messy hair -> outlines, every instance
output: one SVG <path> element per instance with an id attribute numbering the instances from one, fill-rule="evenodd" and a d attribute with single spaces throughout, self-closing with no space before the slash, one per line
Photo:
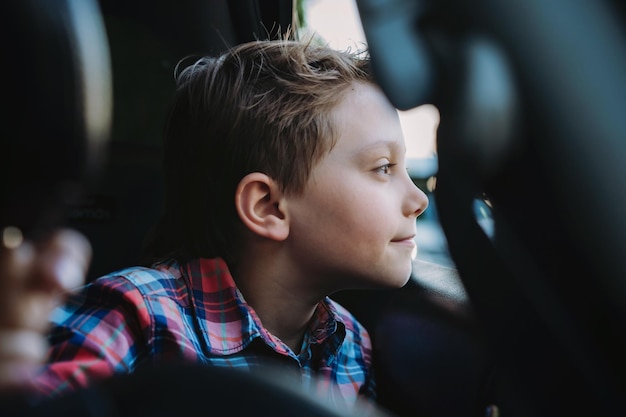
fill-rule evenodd
<path id="1" fill-rule="evenodd" d="M 242 178 L 252 172 L 262 172 L 272 178 L 286 194 L 302 192 L 313 166 L 331 150 L 338 137 L 331 113 L 348 88 L 356 82 L 373 82 L 366 53 L 362 52 L 339 51 L 311 43 L 289 40 L 252 41 L 232 48 L 219 56 L 201 58 L 181 70 L 176 77 L 177 87 L 165 128 L 164 169 L 166 193 L 165 213 L 155 230 L 154 239 L 148 247 L 154 257 L 221 257 L 232 260 L 236 244 L 238 219 L 234 201 L 236 187 Z"/>

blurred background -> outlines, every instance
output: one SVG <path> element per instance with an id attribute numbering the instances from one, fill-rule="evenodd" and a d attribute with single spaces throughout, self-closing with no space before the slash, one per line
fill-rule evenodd
<path id="1" fill-rule="evenodd" d="M 417 248 L 416 259 L 427 261 L 448 267 L 454 267 L 454 263 L 449 254 L 445 235 L 440 225 L 433 193 L 435 189 L 438 165 L 436 142 L 439 114 L 437 107 L 431 104 L 425 104 L 406 111 L 398 111 L 403 129 L 407 148 L 407 167 L 414 182 L 429 195 L 430 204 L 428 209 L 417 221 L 417 234 L 416 238 Z M 300 35 L 302 37 L 312 36 L 336 49 L 362 50 L 368 47 L 355 0 L 298 0 L 304 20 Z M 489 236 L 493 236 L 493 222 L 489 201 L 485 199 L 476 199 L 474 209 L 478 222 Z"/>

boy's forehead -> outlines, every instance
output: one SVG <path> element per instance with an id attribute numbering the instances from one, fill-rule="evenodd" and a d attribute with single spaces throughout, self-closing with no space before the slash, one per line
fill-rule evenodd
<path id="1" fill-rule="evenodd" d="M 334 109 L 332 117 L 335 133 L 334 145 L 330 148 L 330 153 L 338 156 L 342 154 L 348 156 L 364 154 L 379 151 L 404 152 L 405 146 L 402 128 L 397 110 L 391 104 L 380 88 L 373 84 L 365 83 L 356 83 L 346 91 L 343 98 Z"/>

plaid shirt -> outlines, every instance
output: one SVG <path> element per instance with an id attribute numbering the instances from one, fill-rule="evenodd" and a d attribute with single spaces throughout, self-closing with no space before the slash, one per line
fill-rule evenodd
<path id="1" fill-rule="evenodd" d="M 329 393 L 335 402 L 351 404 L 360 396 L 374 399 L 374 383 L 371 374 L 371 344 L 368 332 L 342 307 L 327 297 L 320 303 L 305 335 L 301 351 L 298 355 L 264 328 L 255 312 L 246 302 L 236 287 L 225 263 L 220 259 L 201 259 L 179 265 L 174 261 L 158 264 L 153 268 L 133 267 L 97 279 L 69 298 L 66 304 L 53 313 L 49 361 L 34 382 L 37 391 L 47 396 L 53 396 L 87 384 L 96 379 L 122 373 L 128 373 L 144 365 L 151 365 L 181 359 L 209 365 L 248 369 L 268 363 L 278 363 L 301 372 L 303 382 L 323 394 Z"/>

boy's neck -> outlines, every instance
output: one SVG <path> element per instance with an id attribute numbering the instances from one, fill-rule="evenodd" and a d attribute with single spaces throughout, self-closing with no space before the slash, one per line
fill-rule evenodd
<path id="1" fill-rule="evenodd" d="M 299 277 L 297 272 L 292 269 L 289 262 L 283 262 L 279 253 L 272 256 L 252 256 L 242 257 L 243 261 L 234 266 L 230 267 L 235 283 L 249 305 L 255 310 L 263 325 L 269 332 L 280 339 L 297 354 L 300 350 L 303 336 L 317 306 L 326 294 L 312 293 L 310 288 L 303 288 L 302 283 L 303 277 Z"/>

